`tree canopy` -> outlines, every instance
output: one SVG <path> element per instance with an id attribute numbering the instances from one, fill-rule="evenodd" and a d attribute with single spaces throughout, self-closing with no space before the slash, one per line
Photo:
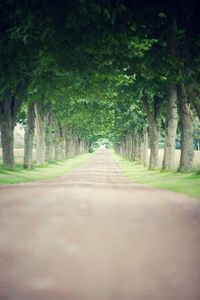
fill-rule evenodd
<path id="1" fill-rule="evenodd" d="M 160 135 L 173 135 L 168 130 L 172 121 L 176 119 L 176 111 L 170 118 L 175 103 L 179 108 L 177 116 L 182 137 L 183 157 L 191 156 L 192 161 L 191 145 L 184 146 L 184 141 L 187 140 L 185 126 L 191 128 L 190 119 L 193 114 L 200 117 L 200 72 L 199 63 L 200 57 L 199 46 L 200 42 L 199 11 L 198 1 L 192 0 L 162 1 L 92 0 L 59 1 L 37 0 L 5 0 L 0 3 L 1 18 L 0 23 L 0 67 L 0 117 L 2 144 L 6 143 L 5 129 L 12 118 L 12 130 L 16 122 L 16 118 L 21 109 L 33 103 L 41 107 L 41 111 L 46 115 L 52 114 L 62 130 L 62 136 L 76 134 L 77 138 L 90 144 L 101 138 L 108 138 L 115 144 L 127 148 L 126 136 L 135 132 L 141 136 L 147 128 L 149 135 L 151 152 L 150 167 L 156 168 L 158 145 Z M 190 163 L 183 158 L 182 170 L 191 168 Z M 10 157 L 6 157 L 4 163 L 9 165 Z M 39 118 L 45 122 L 48 117 Z M 39 117 L 39 107 L 35 117 Z M 50 124 L 45 127 L 52 126 L 52 118 Z M 175 121 L 172 126 L 177 126 Z"/>

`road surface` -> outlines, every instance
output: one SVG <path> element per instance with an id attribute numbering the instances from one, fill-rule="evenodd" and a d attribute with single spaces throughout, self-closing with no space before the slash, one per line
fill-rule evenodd
<path id="1" fill-rule="evenodd" d="M 196 200 L 190 199 L 185 196 L 171 192 L 156 190 L 132 184 L 121 172 L 106 150 L 101 150 L 84 164 L 60 178 L 36 183 L 14 185 L 0 188 L 0 300 L 145 300 L 200 300 L 200 203 Z"/>

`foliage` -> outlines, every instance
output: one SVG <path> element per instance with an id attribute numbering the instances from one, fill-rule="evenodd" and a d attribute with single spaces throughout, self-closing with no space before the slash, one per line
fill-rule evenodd
<path id="1" fill-rule="evenodd" d="M 190 3 L 184 0 L 178 2 L 176 7 L 165 2 L 159 3 L 153 1 L 151 6 L 147 0 L 137 1 L 127 1 L 123 0 L 115 1 L 98 0 L 52 1 L 44 0 L 28 1 L 5 1 L 0 3 L 1 16 L 0 59 L 1 63 L 0 74 L 0 95 L 6 89 L 10 88 L 14 94 L 22 82 L 28 79 L 28 96 L 24 97 L 21 111 L 17 118 L 22 123 L 26 123 L 25 107 L 31 101 L 42 102 L 45 110 L 53 112 L 66 132 L 75 132 L 77 136 L 91 144 L 101 138 L 107 138 L 114 143 L 118 143 L 126 133 L 134 128 L 139 132 L 148 124 L 141 99 L 144 95 L 148 97 L 150 109 L 154 110 L 154 96 L 159 96 L 159 100 L 162 104 L 161 124 L 166 124 L 167 84 L 184 79 L 186 83 L 194 79 L 198 89 L 199 85 L 199 28 L 196 24 L 199 18 L 198 13 L 198 5 L 194 0 Z M 171 48 L 172 33 L 171 26 L 173 18 L 177 21 L 177 42 L 181 51 L 174 54 Z M 162 137 L 166 127 L 162 126 Z"/>

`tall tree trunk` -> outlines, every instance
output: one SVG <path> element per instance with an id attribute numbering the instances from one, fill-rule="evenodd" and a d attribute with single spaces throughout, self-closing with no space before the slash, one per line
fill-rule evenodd
<path id="1" fill-rule="evenodd" d="M 83 154 L 85 151 L 85 144 L 83 140 L 80 140 L 80 154 Z"/>
<path id="2" fill-rule="evenodd" d="M 126 147 L 125 136 L 122 141 L 122 155 L 125 159 L 126 157 Z"/>
<path id="3" fill-rule="evenodd" d="M 4 119 L 1 123 L 1 140 L 2 146 L 3 162 L 3 166 L 7 168 L 11 168 L 11 169 L 15 168 L 14 151 L 14 132 L 15 124 L 12 119 L 8 118 L 4 118 Z"/>
<path id="4" fill-rule="evenodd" d="M 193 163 L 194 152 L 193 147 L 193 120 L 192 113 L 188 99 L 188 90 L 186 93 L 186 87 L 183 81 L 181 81 L 178 86 L 178 90 L 179 106 L 181 121 L 180 119 L 181 131 L 181 155 L 179 167 L 179 171 L 188 171 L 192 169 Z M 183 69 L 181 66 L 183 61 L 180 55 L 180 51 L 178 35 L 178 26 L 177 21 L 175 16 L 172 16 L 171 23 L 171 35 L 170 44 L 172 59 L 179 67 L 179 72 L 183 78 L 187 77 L 187 82 L 190 82 L 190 76 L 186 68 L 183 75 Z M 193 92 L 192 85 L 187 85 L 189 86 L 189 90 L 192 96 Z M 197 98 L 193 97 L 195 101 L 195 99 Z M 196 107 L 197 108 L 200 106 Z"/>
<path id="5" fill-rule="evenodd" d="M 67 136 L 65 136 L 65 159 L 69 158 L 70 156 L 69 150 L 70 152 L 69 147 L 69 137 Z"/>
<path id="6" fill-rule="evenodd" d="M 139 161 L 140 153 L 140 144 L 139 137 L 138 133 L 136 133 L 135 138 L 135 160 L 138 161 Z"/>
<path id="7" fill-rule="evenodd" d="M 128 135 L 128 159 L 131 160 L 132 156 L 132 136 L 130 132 Z"/>
<path id="8" fill-rule="evenodd" d="M 125 134 L 124 139 L 124 158 L 127 158 L 127 137 Z"/>
<path id="9" fill-rule="evenodd" d="M 64 158 L 63 141 L 63 134 L 62 129 L 59 123 L 57 122 L 56 121 L 55 128 L 55 160 L 63 160 Z"/>
<path id="10" fill-rule="evenodd" d="M 155 121 L 153 121 L 150 125 L 150 154 L 149 169 L 157 169 L 158 167 L 159 148 L 160 128 L 160 124 L 159 124 Z"/>
<path id="11" fill-rule="evenodd" d="M 174 169 L 175 163 L 175 146 L 177 127 L 178 122 L 177 103 L 177 89 L 176 85 L 170 84 L 168 88 L 168 107 L 167 126 L 165 136 L 164 156 L 163 161 L 163 165 L 162 165 L 164 170 L 169 170 Z"/>
<path id="12" fill-rule="evenodd" d="M 123 156 L 123 144 L 121 139 L 119 146 L 119 154 L 122 158 Z"/>
<path id="13" fill-rule="evenodd" d="M 143 134 L 139 134 L 139 159 L 138 159 L 141 164 L 143 164 L 144 156 L 144 139 Z"/>
<path id="14" fill-rule="evenodd" d="M 89 150 L 89 142 L 85 142 L 85 150 L 87 154 Z"/>
<path id="15" fill-rule="evenodd" d="M 68 141 L 68 157 L 70 158 L 74 157 L 74 142 L 72 137 L 70 137 L 70 139 Z"/>
<path id="16" fill-rule="evenodd" d="M 45 160 L 48 161 L 52 161 L 54 160 L 55 150 L 55 136 L 54 121 L 55 123 L 54 115 L 50 112 L 49 114 L 48 112 L 47 119 L 45 129 Z"/>
<path id="17" fill-rule="evenodd" d="M 16 114 L 18 110 L 16 108 L 16 100 L 15 98 L 10 91 L 6 91 L 3 96 L 2 102 L 1 100 L 0 103 L 0 120 L 1 138 L 2 146 L 3 162 L 3 166 L 9 168 L 15 168 L 14 149 L 14 130 L 16 122 Z"/>
<path id="18" fill-rule="evenodd" d="M 77 146 L 77 138 L 75 134 L 74 134 L 72 138 L 72 152 L 74 154 L 72 154 L 74 158 L 76 156 Z M 92 143 L 91 142 L 90 149 L 92 147 Z"/>
<path id="19" fill-rule="evenodd" d="M 181 126 L 181 156 L 180 160 L 179 171 L 183 172 L 185 171 L 189 171 L 192 169 L 193 165 L 194 152 L 193 147 L 193 117 L 192 113 L 186 92 L 185 87 L 183 82 L 182 81 L 179 85 L 179 102 L 180 106 Z"/>
<path id="20" fill-rule="evenodd" d="M 143 129 L 144 148 L 143 158 L 143 162 L 144 166 L 148 166 L 148 160 L 149 162 L 148 153 L 148 131 L 146 127 Z"/>
<path id="21" fill-rule="evenodd" d="M 25 80 L 21 82 L 20 82 L 17 87 L 15 93 L 13 93 L 9 90 L 7 89 L 4 91 L 2 100 L 0 102 L 0 116 L 1 138 L 2 142 L 3 162 L 4 167 L 13 168 L 15 167 L 14 150 L 14 130 L 16 123 L 16 116 L 20 109 L 22 101 L 25 98 L 28 86 L 30 82 L 29 80 Z"/>
<path id="22" fill-rule="evenodd" d="M 49 136 L 48 139 L 48 143 L 46 140 L 46 144 L 45 149 L 46 147 L 45 154 L 45 160 L 48 161 L 53 161 L 55 157 L 55 145 L 54 140 L 53 138 Z"/>
<path id="23" fill-rule="evenodd" d="M 78 137 L 76 137 L 75 142 L 75 156 L 79 155 L 80 153 L 80 141 Z"/>
<path id="24" fill-rule="evenodd" d="M 149 103 L 147 97 L 143 97 L 142 99 L 143 101 L 144 109 L 146 113 L 149 125 L 150 149 L 150 154 L 149 169 L 157 169 L 158 167 L 159 144 L 160 132 L 160 126 L 161 106 L 161 100 L 159 97 L 155 96 L 154 95 L 153 110 L 151 111 Z"/>
<path id="25" fill-rule="evenodd" d="M 33 143 L 35 127 L 35 116 L 34 103 L 30 103 L 32 104 L 29 104 L 27 112 L 27 123 L 25 128 L 24 143 L 24 168 L 31 169 L 32 167 L 32 157 Z"/>
<path id="26" fill-rule="evenodd" d="M 45 114 L 43 104 L 38 102 L 38 103 L 35 104 L 36 125 L 36 163 L 38 166 L 42 166 L 45 162 Z"/>
<path id="27" fill-rule="evenodd" d="M 76 144 L 75 146 L 76 142 L 76 139 L 75 134 L 72 129 L 68 129 L 67 141 L 66 146 L 67 147 L 66 151 L 68 152 L 68 158 L 72 158 L 76 155 L 75 154 L 76 148 L 75 150 Z"/>
<path id="28" fill-rule="evenodd" d="M 133 129 L 131 135 L 131 141 L 132 139 L 131 146 L 131 160 L 135 160 L 136 146 L 136 134 L 135 129 Z"/>

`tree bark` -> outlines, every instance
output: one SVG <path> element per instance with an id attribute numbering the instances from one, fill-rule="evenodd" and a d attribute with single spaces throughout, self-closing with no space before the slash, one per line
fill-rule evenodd
<path id="1" fill-rule="evenodd" d="M 160 128 L 160 126 L 156 123 L 158 122 L 153 121 L 150 125 L 150 156 L 149 169 L 156 169 L 158 168 L 158 164 L 159 146 Z"/>
<path id="2" fill-rule="evenodd" d="M 148 166 L 148 160 L 149 162 L 148 153 L 148 132 L 147 128 L 144 128 L 143 131 L 143 135 L 144 145 L 143 143 L 144 147 L 143 158 L 143 162 L 144 166 Z"/>
<path id="3" fill-rule="evenodd" d="M 46 140 L 46 144 L 45 159 L 47 161 L 53 161 L 55 157 L 55 146 L 54 141 L 51 137 L 51 141 L 49 138 L 48 143 Z"/>
<path id="4" fill-rule="evenodd" d="M 140 144 L 139 137 L 138 133 L 136 133 L 135 138 L 135 160 L 138 161 L 139 161 L 140 153 Z"/>
<path id="5" fill-rule="evenodd" d="M 132 139 L 131 146 L 131 160 L 133 160 L 134 162 L 135 158 L 136 146 L 136 136 L 135 129 L 133 129 L 131 135 L 131 141 Z"/>
<path id="6" fill-rule="evenodd" d="M 76 137 L 75 140 L 75 156 L 79 155 L 80 153 L 80 141 L 78 137 Z"/>
<path id="7" fill-rule="evenodd" d="M 70 156 L 69 144 L 70 144 L 69 138 L 66 134 L 65 139 L 65 159 L 68 159 Z"/>
<path id="8" fill-rule="evenodd" d="M 76 139 L 75 134 L 72 129 L 68 129 L 68 131 L 66 143 L 66 150 L 68 158 L 73 158 L 76 154 Z"/>
<path id="9" fill-rule="evenodd" d="M 31 169 L 32 167 L 32 157 L 33 143 L 35 127 L 35 116 L 34 103 L 30 103 L 32 104 L 29 104 L 27 112 L 27 123 L 25 128 L 24 143 L 24 168 Z"/>
<path id="10" fill-rule="evenodd" d="M 122 141 L 122 157 L 126 158 L 126 147 L 125 136 Z"/>
<path id="11" fill-rule="evenodd" d="M 55 127 L 55 160 L 62 160 L 64 159 L 63 140 L 63 134 L 62 129 L 59 123 L 57 121 L 57 123 Z"/>
<path id="12" fill-rule="evenodd" d="M 54 115 L 50 112 L 49 114 L 48 112 L 47 119 L 45 129 L 45 160 L 48 161 L 52 161 L 54 160 L 55 152 L 55 133 L 54 124 L 55 120 L 54 119 Z"/>
<path id="13" fill-rule="evenodd" d="M 69 140 L 68 147 L 69 145 L 69 158 L 73 158 L 75 155 L 75 147 L 73 138 L 71 137 Z"/>
<path id="14" fill-rule="evenodd" d="M 80 140 L 80 154 L 83 154 L 85 151 L 85 144 L 83 140 Z"/>
<path id="15" fill-rule="evenodd" d="M 139 134 L 139 161 L 142 165 L 143 164 L 144 156 L 144 139 L 143 134 Z"/>
<path id="16" fill-rule="evenodd" d="M 35 104 L 36 125 L 36 163 L 38 166 L 42 166 L 45 162 L 45 114 L 43 104 L 38 102 L 38 103 Z"/>
<path id="17" fill-rule="evenodd" d="M 183 82 L 182 81 L 179 85 L 179 102 L 180 106 L 181 126 L 181 155 L 179 169 L 180 172 L 184 172 L 189 171 L 192 169 L 193 165 L 194 152 L 193 147 L 193 117 L 185 87 Z"/>
<path id="18" fill-rule="evenodd" d="M 30 82 L 29 80 L 22 80 L 18 85 L 15 92 L 14 93 L 11 91 L 7 89 L 4 91 L 2 99 L 0 102 L 0 116 L 1 138 L 2 142 L 3 162 L 4 167 L 13 168 L 15 167 L 14 150 L 14 130 L 16 123 L 16 118 L 17 114 L 20 110 L 21 104 L 26 95 L 28 86 Z"/>
<path id="19" fill-rule="evenodd" d="M 177 101 L 177 89 L 176 85 L 170 84 L 168 90 L 168 107 L 167 126 L 165 136 L 164 156 L 163 161 L 163 165 L 162 163 L 163 170 L 170 170 L 174 169 L 175 163 L 175 145 L 177 128 L 178 122 Z"/>
<path id="20" fill-rule="evenodd" d="M 124 158 L 127 158 L 127 139 L 125 134 L 124 139 Z"/>
<path id="21" fill-rule="evenodd" d="M 132 135 L 130 132 L 128 135 L 128 159 L 131 160 L 132 156 Z"/>
<path id="22" fill-rule="evenodd" d="M 151 111 L 149 103 L 147 97 L 143 97 L 142 99 L 143 101 L 144 109 L 146 113 L 149 125 L 150 149 L 150 154 L 149 169 L 157 169 L 158 167 L 158 162 L 159 146 L 160 130 L 160 126 L 161 106 L 161 100 L 158 96 L 154 96 L 153 107 L 153 111 Z"/>
<path id="23" fill-rule="evenodd" d="M 16 98 L 12 95 L 11 91 L 6 91 L 3 96 L 3 98 L 1 102 L 0 103 L 0 118 L 1 138 L 2 146 L 3 162 L 3 166 L 11 169 L 15 168 L 14 149 L 14 130 L 16 123 L 16 114 L 18 111 Z"/>
<path id="24" fill-rule="evenodd" d="M 4 167 L 13 169 L 15 168 L 14 151 L 14 130 L 15 124 L 12 119 L 6 118 L 5 118 L 3 122 L 1 122 L 1 139 L 2 147 L 3 161 L 3 165 Z"/>

